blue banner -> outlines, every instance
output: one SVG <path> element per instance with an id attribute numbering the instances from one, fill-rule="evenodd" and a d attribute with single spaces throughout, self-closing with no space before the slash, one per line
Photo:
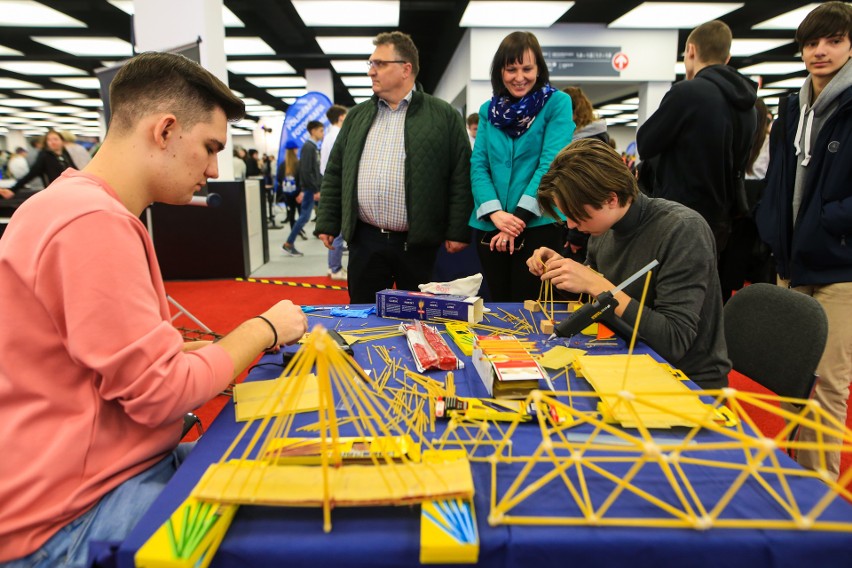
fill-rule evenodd
<path id="1" fill-rule="evenodd" d="M 304 142 L 309 136 L 306 125 L 311 121 L 321 121 L 327 130 L 330 125 L 325 113 L 332 105 L 331 100 L 324 94 L 312 91 L 298 98 L 287 110 L 279 144 L 278 161 L 283 161 L 288 140 L 292 141 L 289 146 L 301 149 Z"/>

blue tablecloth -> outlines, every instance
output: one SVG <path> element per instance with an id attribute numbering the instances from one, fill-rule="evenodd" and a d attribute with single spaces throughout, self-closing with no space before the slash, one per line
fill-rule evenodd
<path id="1" fill-rule="evenodd" d="M 476 491 L 475 500 L 480 541 L 479 566 L 500 567 L 507 566 L 620 566 L 757 567 L 852 566 L 852 534 L 830 532 L 727 529 L 707 530 L 593 527 L 488 526 L 491 471 L 488 464 L 472 463 Z M 211 566 L 216 567 L 270 566 L 341 567 L 413 566 L 419 564 L 420 506 L 357 508 L 337 508 L 332 511 L 333 532 L 322 532 L 322 510 L 241 506 Z M 119 550 L 119 567 L 133 567 L 133 555 L 187 496 L 209 464 L 220 458 L 243 425 L 236 424 L 231 402 L 210 427 L 166 489 Z M 551 483 L 516 509 L 512 514 L 559 515 L 570 499 L 563 483 Z M 759 510 L 762 515 L 783 517 L 779 506 L 755 490 L 747 489 L 739 494 L 729 515 L 747 517 Z M 721 495 L 731 482 L 719 473 L 698 473 L 690 478 L 701 496 Z M 458 395 L 484 397 L 488 395 L 471 364 L 455 373 Z M 618 500 L 612 511 L 630 517 L 660 516 L 646 501 L 627 495 Z M 802 506 L 824 494 L 824 486 L 816 480 L 798 479 L 791 484 Z M 267 355 L 249 375 L 249 380 L 271 379 L 281 373 L 282 355 Z M 668 484 L 657 466 L 645 466 L 635 483 L 650 490 L 666 491 Z M 532 448 L 542 439 L 536 425 L 520 428 L 513 439 L 516 448 Z M 383 340 L 383 344 L 393 348 L 392 357 L 403 358 L 411 369 L 415 368 L 403 337 Z M 388 325 L 395 322 L 371 316 L 365 325 L 363 319 L 342 320 L 340 330 Z M 828 509 L 827 517 L 852 523 L 852 505 L 837 501 Z M 512 483 L 521 465 L 501 467 L 498 483 L 501 493 Z M 591 495 L 609 493 L 613 485 L 605 480 L 589 478 Z M 592 353 L 607 354 L 626 351 L 623 341 L 616 347 L 594 347 Z M 355 344 L 355 359 L 365 362 L 367 345 Z M 332 327 L 333 320 L 309 315 L 312 322 Z M 587 337 L 572 339 L 571 346 L 586 346 Z M 501 306 L 518 314 L 519 305 Z M 636 352 L 653 354 L 647 347 L 639 346 Z M 585 382 L 571 377 L 575 389 Z M 565 388 L 564 378 L 556 384 L 557 391 Z"/>

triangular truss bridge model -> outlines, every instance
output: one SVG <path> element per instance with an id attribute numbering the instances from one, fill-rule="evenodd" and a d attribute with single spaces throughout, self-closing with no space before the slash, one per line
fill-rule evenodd
<path id="1" fill-rule="evenodd" d="M 435 450 L 420 436 L 415 417 L 395 412 L 392 398 L 376 393 L 363 369 L 341 350 L 323 326 L 316 326 L 276 383 L 257 418 L 248 421 L 219 461 L 208 468 L 187 501 L 136 555 L 137 566 L 202 566 L 209 562 L 227 528 L 227 522 L 238 505 L 302 507 L 323 507 L 323 530 L 331 531 L 331 510 L 335 507 L 376 506 L 439 502 L 472 502 L 474 486 L 469 463 L 464 450 Z M 317 435 L 309 438 L 295 436 L 296 405 L 305 389 L 318 389 L 319 401 Z M 164 557 L 186 559 L 185 563 L 162 563 Z M 354 429 L 355 436 L 341 436 L 342 427 Z M 153 562 L 140 563 L 150 553 Z"/>

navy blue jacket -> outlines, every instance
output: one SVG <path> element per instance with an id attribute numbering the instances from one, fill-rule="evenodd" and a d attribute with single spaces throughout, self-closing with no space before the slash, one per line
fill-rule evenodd
<path id="1" fill-rule="evenodd" d="M 838 107 L 819 131 L 807 172 L 802 203 L 794 227 L 792 217 L 792 201 L 797 163 L 793 144 L 800 115 L 799 95 L 791 96 L 788 101 L 788 112 L 784 124 L 778 123 L 773 127 L 770 137 L 770 162 L 762 199 L 758 206 L 755 216 L 760 236 L 772 249 L 780 276 L 791 280 L 791 285 L 817 285 L 852 281 L 852 86 L 838 96 Z"/>

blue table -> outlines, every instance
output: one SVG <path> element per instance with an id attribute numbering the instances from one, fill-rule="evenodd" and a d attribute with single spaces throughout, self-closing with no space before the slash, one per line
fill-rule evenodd
<path id="1" fill-rule="evenodd" d="M 479 566 L 612 566 L 757 567 L 852 566 L 852 534 L 835 532 L 726 529 L 711 530 L 586 527 L 488 526 L 491 466 L 481 463 L 471 464 L 476 490 L 475 503 L 480 541 Z M 333 530 L 328 535 L 322 531 L 322 510 L 241 506 L 213 562 L 212 567 L 280 566 L 313 568 L 338 565 L 347 567 L 412 566 L 419 564 L 420 506 L 357 508 L 339 508 L 332 511 Z M 191 455 L 119 550 L 119 567 L 133 567 L 133 555 L 188 495 L 209 464 L 219 459 L 243 425 L 235 423 L 233 406 L 230 402 L 204 435 Z M 562 485 L 550 484 L 512 513 L 557 514 L 568 493 Z M 733 510 L 745 517 L 757 510 L 769 515 L 780 507 L 756 492 L 743 491 Z M 455 373 L 458 395 L 484 397 L 488 395 L 471 365 Z M 249 380 L 270 379 L 280 374 L 281 355 L 269 355 L 249 374 Z M 822 483 L 809 479 L 797 479 L 792 486 L 801 503 L 822 494 Z M 699 494 L 721 494 L 728 484 L 711 474 L 693 478 Z M 623 498 L 617 504 L 625 516 L 646 517 L 650 505 L 639 499 Z M 517 447 L 533 447 L 541 439 L 537 426 L 520 427 L 513 440 Z M 410 368 L 415 368 L 403 338 L 397 337 L 381 342 L 393 349 L 392 356 L 405 359 Z M 852 523 L 852 505 L 836 501 L 827 511 L 827 517 Z M 660 472 L 646 467 L 637 481 L 646 487 L 668 486 Z M 521 465 L 509 466 L 497 481 L 502 491 L 511 483 Z M 622 341 L 617 347 L 596 347 L 593 353 L 608 354 L 626 351 Z M 366 320 L 344 319 L 339 329 L 363 327 Z M 393 320 L 369 317 L 366 328 L 393 324 Z M 355 344 L 355 359 L 366 360 L 366 345 Z M 327 325 L 334 320 L 312 317 L 310 322 Z M 603 480 L 592 481 L 589 490 L 594 494 Z M 519 305 L 502 305 L 517 314 Z M 652 353 L 647 347 L 639 346 L 637 353 Z M 587 340 L 576 339 L 572 347 Z M 563 378 L 555 387 L 564 387 Z M 579 385 L 585 381 L 571 377 Z"/>

